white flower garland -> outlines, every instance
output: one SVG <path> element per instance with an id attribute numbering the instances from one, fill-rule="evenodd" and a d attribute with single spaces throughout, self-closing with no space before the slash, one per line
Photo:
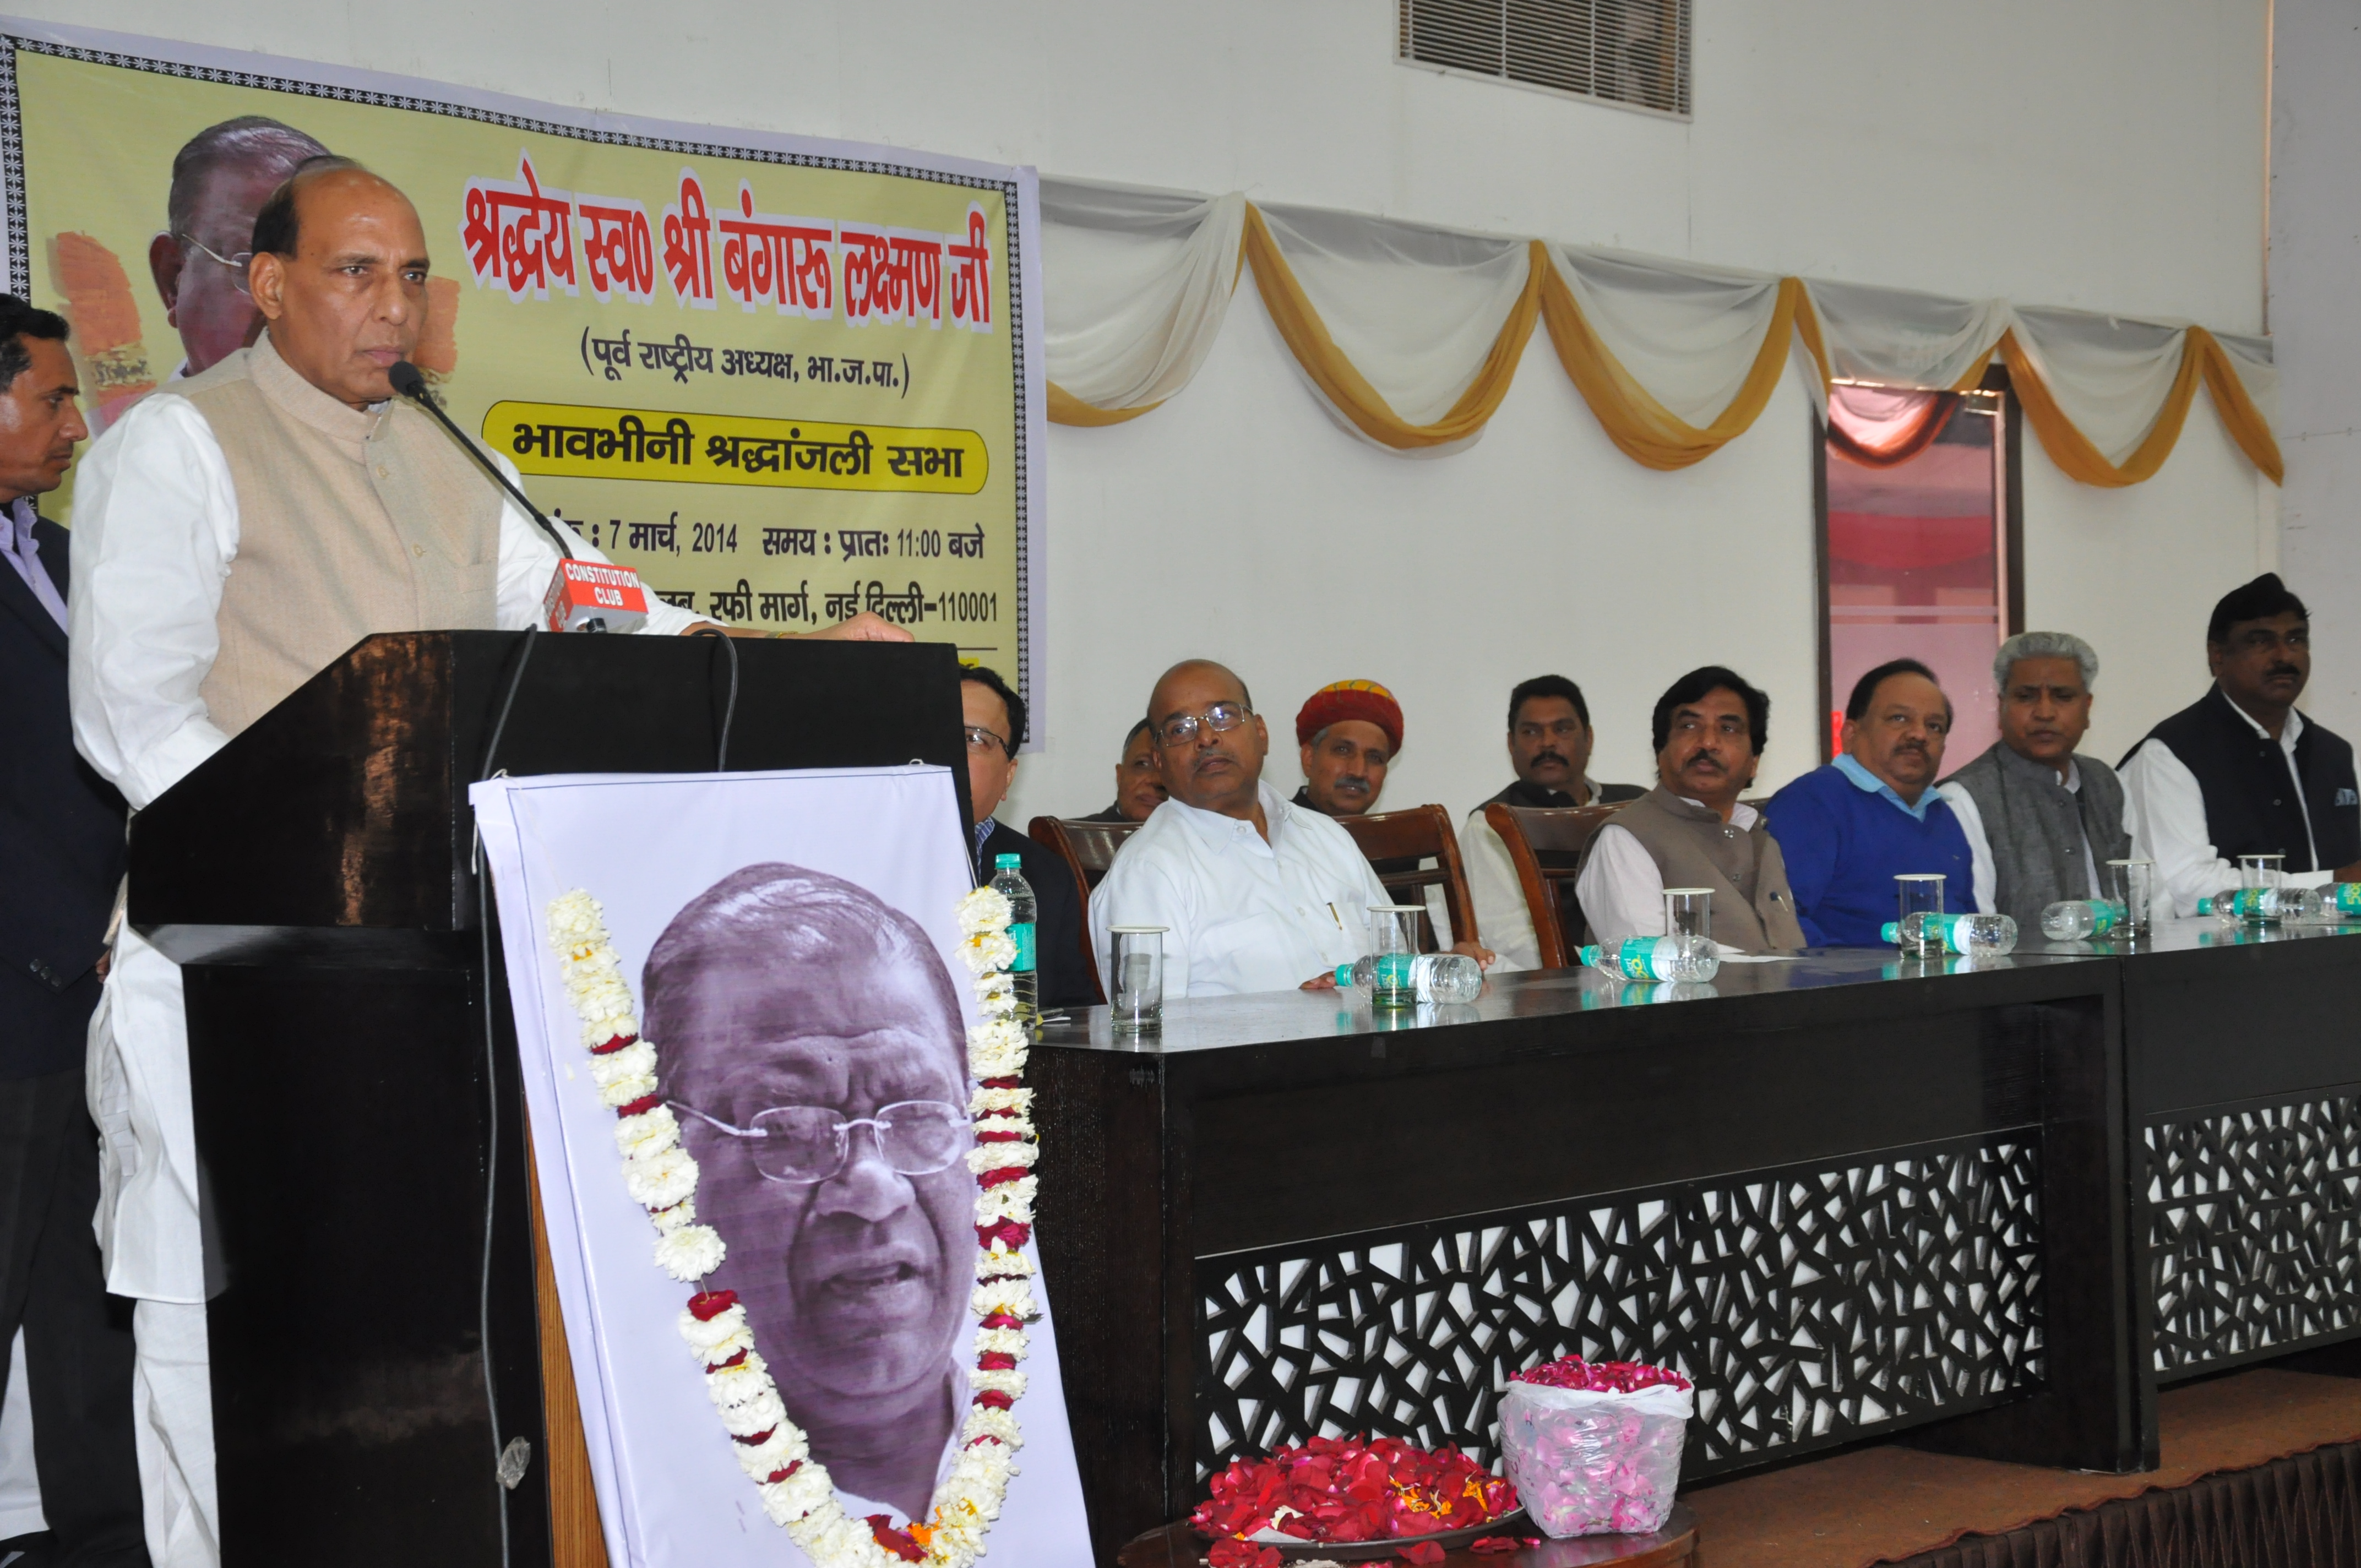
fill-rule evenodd
<path id="1" fill-rule="evenodd" d="M 1038 1139 L 1029 1115 L 1032 1091 L 1020 1086 L 1029 1042 L 1005 966 L 1016 958 L 1007 899 L 987 886 L 963 896 L 956 913 L 983 1022 L 969 1027 L 970 1108 L 979 1142 L 965 1158 L 979 1183 L 974 1211 L 979 1246 L 971 1309 L 979 1321 L 960 1456 L 931 1498 L 929 1520 L 897 1528 L 848 1516 L 838 1503 L 831 1479 L 786 1411 L 734 1292 L 697 1290 L 680 1315 L 678 1328 L 704 1371 L 708 1395 L 770 1516 L 819 1568 L 892 1568 L 906 1562 L 968 1568 L 983 1553 L 985 1534 L 998 1516 L 1022 1439 L 1012 1406 L 1025 1393 L 1026 1321 L 1038 1315 L 1021 1248 L 1030 1234 Z M 721 1265 L 727 1246 L 712 1227 L 696 1223 L 697 1163 L 680 1145 L 678 1122 L 658 1096 L 655 1044 L 639 1037 L 633 1002 L 596 899 L 577 889 L 551 901 L 548 929 L 602 1102 L 618 1113 L 615 1135 L 629 1194 L 649 1211 L 658 1233 L 653 1259 L 674 1279 L 696 1284 Z"/>

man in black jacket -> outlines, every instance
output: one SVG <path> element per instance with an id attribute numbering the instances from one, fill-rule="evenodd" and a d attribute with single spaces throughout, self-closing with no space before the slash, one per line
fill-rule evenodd
<path id="1" fill-rule="evenodd" d="M 27 1553 L 33 1563 L 147 1563 L 133 1431 L 130 1304 L 107 1298 L 92 1223 L 99 1190 L 96 1133 L 84 1102 L 85 1035 L 101 987 L 99 965 L 124 861 L 124 803 L 76 754 L 67 704 L 67 534 L 35 513 L 32 497 L 57 488 L 87 430 L 75 404 L 78 389 L 64 319 L 0 294 L 0 1387 L 5 1387 L 7 1343 L 23 1328 L 37 1468 L 50 1539 Z"/>
<path id="2" fill-rule="evenodd" d="M 2301 600 L 2268 572 L 2224 597 L 2213 612 L 2206 636 L 2208 663 L 2215 684 L 2197 703 L 2158 723 L 2119 765 L 2136 856 L 2154 861 L 2157 903 L 2169 896 L 2177 915 L 2193 915 L 2199 899 L 2238 884 L 2240 855 L 2280 853 L 2290 885 L 2361 880 L 2361 800 L 2351 744 L 2294 709 L 2310 674 L 2309 616 Z"/>
<path id="3" fill-rule="evenodd" d="M 961 692 L 974 828 L 972 846 L 977 884 L 990 882 L 997 856 L 1014 854 L 1037 902 L 1035 944 L 1039 1003 L 1043 1010 L 1093 1005 L 1096 1000 L 1083 943 L 1081 899 L 1072 871 L 1060 856 L 994 817 L 1017 773 L 1017 751 L 1025 738 L 1027 713 L 1023 698 L 989 667 L 963 669 Z"/>

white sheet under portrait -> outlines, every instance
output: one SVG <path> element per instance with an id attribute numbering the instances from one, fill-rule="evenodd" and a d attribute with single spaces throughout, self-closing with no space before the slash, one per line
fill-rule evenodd
<path id="1" fill-rule="evenodd" d="M 708 1285 L 737 1291 L 786 1408 L 830 1473 L 848 1514 L 923 1519 L 954 1445 L 968 1397 L 957 1358 L 970 1287 L 974 1179 L 963 1157 L 972 1143 L 961 1003 L 939 953 L 917 923 L 852 882 L 792 865 L 770 862 L 739 869 L 678 911 L 649 953 L 642 986 L 646 1033 L 661 1047 L 661 1089 L 699 1167 L 698 1219 L 719 1231 L 728 1256 Z"/>

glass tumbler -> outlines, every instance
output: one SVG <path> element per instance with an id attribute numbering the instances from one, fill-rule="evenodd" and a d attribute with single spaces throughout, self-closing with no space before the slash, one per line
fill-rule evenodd
<path id="1" fill-rule="evenodd" d="M 1711 890 L 1705 888 L 1666 888 L 1664 893 L 1666 934 L 1691 937 L 1702 942 L 1711 942 Z"/>
<path id="2" fill-rule="evenodd" d="M 1418 1001 L 1415 970 L 1419 946 L 1419 917 L 1425 913 L 1423 905 L 1371 905 L 1369 912 L 1369 951 L 1373 963 L 1371 998 L 1372 1005 L 1383 1008 L 1411 1008 Z"/>
<path id="3" fill-rule="evenodd" d="M 1113 982 L 1110 988 L 1109 1005 L 1114 1026 L 1119 1033 L 1152 1033 L 1160 1028 L 1163 991 L 1162 939 L 1168 927 L 1124 926 L 1111 928 Z"/>
<path id="4" fill-rule="evenodd" d="M 2123 905 L 2125 912 L 2125 928 L 2133 934 L 2145 934 L 2150 930 L 2153 897 L 2154 866 L 2153 861 L 2126 859 L 2105 861 L 2105 896 Z"/>
<path id="5" fill-rule="evenodd" d="M 1896 876 L 1900 948 L 1905 953 L 1925 958 L 1940 958 L 1946 950 L 1939 917 L 1944 912 L 1946 875 L 1939 873 L 1906 873 Z"/>
<path id="6" fill-rule="evenodd" d="M 2241 913 L 2246 924 L 2279 925 L 2279 916 L 2276 900 L 2269 896 L 2283 887 L 2283 866 L 2285 856 L 2281 853 L 2257 853 L 2239 855 L 2240 890 L 2262 894 L 2251 901 L 2241 900 Z"/>

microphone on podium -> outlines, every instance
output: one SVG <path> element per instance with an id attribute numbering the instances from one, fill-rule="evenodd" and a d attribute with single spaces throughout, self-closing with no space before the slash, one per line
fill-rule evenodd
<path id="1" fill-rule="evenodd" d="M 647 619 L 647 598 L 636 571 L 627 566 L 576 560 L 567 537 L 493 461 L 455 424 L 431 393 L 422 371 L 412 363 L 402 359 L 390 367 L 388 378 L 393 389 L 431 415 L 496 483 L 522 507 L 556 546 L 562 557 L 544 600 L 544 623 L 550 631 L 635 631 Z"/>

